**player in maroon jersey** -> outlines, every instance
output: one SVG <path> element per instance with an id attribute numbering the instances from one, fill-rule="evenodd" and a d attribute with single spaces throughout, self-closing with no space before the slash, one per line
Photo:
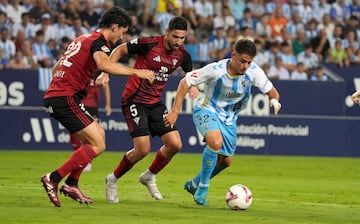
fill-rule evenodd
<path id="1" fill-rule="evenodd" d="M 118 40 L 122 38 L 123 33 L 127 31 L 130 24 L 130 17 L 126 14 L 124 10 L 118 7 L 113 7 L 104 13 L 99 25 L 99 29 L 91 33 L 77 37 L 68 47 L 66 51 L 52 69 L 53 78 L 44 97 L 44 104 L 46 111 L 79 139 L 83 144 L 76 150 L 71 155 L 62 165 L 52 172 L 46 174 L 41 177 L 41 181 L 50 200 L 54 205 L 60 207 L 60 202 L 58 196 L 58 184 L 63 178 L 67 176 L 64 185 L 60 188 L 60 192 L 79 202 L 88 204 L 94 202 L 83 194 L 78 187 L 78 181 L 84 167 L 105 150 L 105 132 L 98 122 L 94 119 L 81 103 L 81 99 L 86 95 L 86 91 L 91 79 L 95 79 L 101 70 L 116 75 L 124 75 L 133 76 L 146 79 L 151 84 L 154 79 L 154 75 L 152 71 L 145 69 L 135 69 L 122 66 L 115 62 L 111 62 L 109 58 L 110 52 L 110 44 L 115 44 Z"/>
<path id="2" fill-rule="evenodd" d="M 168 111 L 166 107 L 161 101 L 161 94 L 172 72 L 180 66 L 184 72 L 192 71 L 192 61 L 190 55 L 183 46 L 185 38 L 187 34 L 187 21 L 181 17 L 174 17 L 169 22 L 165 35 L 143 38 L 139 38 L 120 45 L 112 53 L 111 60 L 118 61 L 122 55 L 135 54 L 136 56 L 135 68 L 149 69 L 153 71 L 155 75 L 155 80 L 152 84 L 146 80 L 143 80 L 136 77 L 129 77 L 122 94 L 122 110 L 128 126 L 130 134 L 133 139 L 134 147 L 125 154 L 112 173 L 106 176 L 106 196 L 109 203 L 118 203 L 119 200 L 117 192 L 117 180 L 133 167 L 136 163 L 146 156 L 151 151 L 150 136 L 159 136 L 164 144 L 157 152 L 155 158 L 152 163 L 146 171 L 140 175 L 139 181 L 148 188 L 149 192 L 155 199 L 160 200 L 163 198 L 156 185 L 156 175 L 169 163 L 172 158 L 182 147 L 180 135 L 176 127 L 165 127 L 163 117 Z"/>
<path id="3" fill-rule="evenodd" d="M 86 97 L 84 97 L 81 101 L 81 102 L 85 107 L 85 108 L 95 120 L 99 121 L 99 110 L 100 92 L 100 88 L 102 89 L 104 94 L 105 100 L 105 110 L 106 116 L 110 116 L 112 112 L 111 109 L 111 102 L 110 87 L 107 83 L 103 85 L 100 87 L 95 84 L 95 80 L 91 80 L 87 92 Z M 70 141 L 72 146 L 74 150 L 78 149 L 81 145 L 82 144 L 80 140 L 73 134 L 70 133 Z M 89 163 L 84 169 L 83 171 L 91 171 L 92 167 L 92 163 Z"/>

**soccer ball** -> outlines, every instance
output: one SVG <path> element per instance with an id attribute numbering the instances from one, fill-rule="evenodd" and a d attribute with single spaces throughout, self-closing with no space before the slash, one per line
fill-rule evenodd
<path id="1" fill-rule="evenodd" d="M 249 208 L 252 203 L 253 198 L 250 189 L 246 186 L 242 184 L 237 184 L 232 186 L 227 190 L 226 195 L 226 202 L 229 208 L 233 210 L 244 210 L 248 208 Z"/>

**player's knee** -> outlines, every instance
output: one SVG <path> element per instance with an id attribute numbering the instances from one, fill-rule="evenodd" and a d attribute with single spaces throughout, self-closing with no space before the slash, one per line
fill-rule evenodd
<path id="1" fill-rule="evenodd" d="M 207 143 L 208 147 L 216 151 L 219 151 L 221 148 L 223 143 L 222 140 L 218 140 L 214 139 L 213 140 L 209 140 L 209 142 L 207 139 Z"/>

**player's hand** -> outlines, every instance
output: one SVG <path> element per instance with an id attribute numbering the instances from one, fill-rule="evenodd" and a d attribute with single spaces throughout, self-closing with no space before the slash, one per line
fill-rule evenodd
<path id="1" fill-rule="evenodd" d="M 178 117 L 178 113 L 174 112 L 175 111 L 170 111 L 168 114 L 164 115 L 164 123 L 165 127 L 169 127 L 173 128 L 175 124 Z"/>
<path id="2" fill-rule="evenodd" d="M 96 85 L 100 86 L 104 85 L 108 83 L 110 79 L 109 78 L 109 74 L 107 73 L 102 72 L 96 79 L 95 82 Z"/>
<path id="3" fill-rule="evenodd" d="M 358 96 L 354 94 L 351 96 L 352 101 L 356 104 L 359 104 L 359 96 Z"/>
<path id="4" fill-rule="evenodd" d="M 112 110 L 110 106 L 106 106 L 105 108 L 106 114 L 106 116 L 110 116 L 112 112 Z"/>
<path id="5" fill-rule="evenodd" d="M 198 86 L 191 86 L 188 92 L 188 93 L 190 97 L 190 98 L 194 99 L 198 97 L 200 94 L 200 92 Z"/>
<path id="6" fill-rule="evenodd" d="M 136 77 L 146 79 L 151 83 L 153 83 L 155 78 L 155 76 L 153 72 L 147 69 L 140 69 L 136 70 L 136 74 L 135 72 Z"/>
<path id="7" fill-rule="evenodd" d="M 279 112 L 281 108 L 281 105 L 277 99 L 271 99 L 270 102 L 270 107 L 273 107 L 274 109 L 274 114 L 277 115 L 278 115 Z"/>

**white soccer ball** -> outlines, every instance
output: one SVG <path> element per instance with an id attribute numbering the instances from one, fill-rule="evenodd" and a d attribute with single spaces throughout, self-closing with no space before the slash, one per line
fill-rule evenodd
<path id="1" fill-rule="evenodd" d="M 244 210 L 248 208 L 249 208 L 252 203 L 253 197 L 252 198 L 252 193 L 248 187 L 242 184 L 237 184 L 232 186 L 227 190 L 226 197 L 226 202 L 229 208 L 233 210 Z"/>

